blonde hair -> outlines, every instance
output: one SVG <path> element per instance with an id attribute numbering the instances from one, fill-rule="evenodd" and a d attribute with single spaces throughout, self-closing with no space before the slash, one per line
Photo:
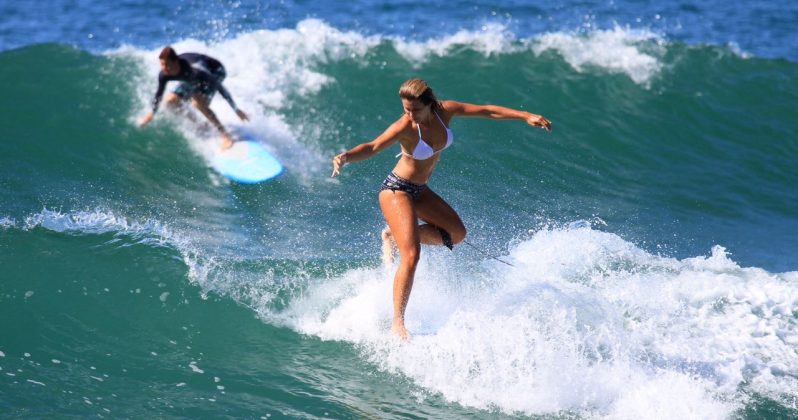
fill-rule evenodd
<path id="1" fill-rule="evenodd" d="M 422 79 L 409 79 L 400 86 L 399 93 L 400 98 L 411 100 L 419 100 L 422 104 L 431 106 L 433 111 L 437 111 L 443 108 L 440 102 L 436 97 L 431 87 Z"/>

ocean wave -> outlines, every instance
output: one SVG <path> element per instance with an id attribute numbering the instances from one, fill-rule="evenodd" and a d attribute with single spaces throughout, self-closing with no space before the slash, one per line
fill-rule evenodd
<path id="1" fill-rule="evenodd" d="M 213 292 L 250 308 L 266 322 L 320 338 L 352 343 L 365 359 L 382 370 L 407 377 L 423 389 L 468 407 L 529 415 L 574 412 L 597 417 L 628 418 L 655 411 L 669 418 L 697 415 L 703 418 L 727 418 L 746 404 L 751 394 L 761 394 L 778 401 L 788 401 L 798 388 L 798 356 L 792 351 L 798 343 L 798 272 L 772 273 L 759 268 L 738 266 L 722 246 L 713 246 L 710 255 L 677 259 L 651 254 L 614 234 L 592 229 L 589 223 L 574 223 L 562 228 L 547 227 L 509 245 L 505 265 L 493 259 L 457 261 L 463 256 L 427 248 L 419 266 L 406 322 L 414 336 L 409 343 L 399 343 L 389 335 L 393 267 L 315 268 L 299 264 L 289 269 L 276 262 L 223 259 L 199 250 L 190 238 L 155 220 L 135 221 L 108 210 L 62 212 L 45 209 L 17 223 L 5 216 L 7 227 L 28 231 L 39 228 L 75 235 L 115 234 L 133 238 L 136 242 L 176 248 L 188 268 L 187 279 L 201 287 L 202 298 Z"/>
<path id="2" fill-rule="evenodd" d="M 586 33 L 553 32 L 520 39 L 500 23 L 486 24 L 477 30 L 464 30 L 421 41 L 410 40 L 396 35 L 368 35 L 355 31 L 340 30 L 319 19 L 305 19 L 292 28 L 250 31 L 216 43 L 186 38 L 172 44 L 178 52 L 195 51 L 215 56 L 224 62 L 228 73 L 225 84 L 241 108 L 253 114 L 248 127 L 257 137 L 263 139 L 286 168 L 289 175 L 307 186 L 327 170 L 330 146 L 319 139 L 333 139 L 337 128 L 324 119 L 293 117 L 290 123 L 287 114 L 295 113 L 296 99 L 315 95 L 341 78 L 329 65 L 342 62 L 358 66 L 382 68 L 390 60 L 403 60 L 416 72 L 433 57 L 453 57 L 468 51 L 476 52 L 487 60 L 506 55 L 522 56 L 524 60 L 563 60 L 574 72 L 623 75 L 640 86 L 649 86 L 665 69 L 664 58 L 669 44 L 664 38 L 650 31 L 618 27 L 608 30 L 594 29 Z M 158 49 L 147 49 L 129 45 L 106 52 L 109 57 L 131 57 L 141 67 L 140 73 L 130 84 L 139 104 L 128 117 L 131 124 L 147 111 L 154 91 L 158 69 Z M 194 151 L 211 166 L 217 143 L 197 134 L 195 127 L 161 115 L 158 121 L 169 121 L 182 132 Z M 231 125 L 239 122 L 233 111 L 222 100 L 215 100 L 211 106 L 222 121 Z M 406 65 L 393 63 L 392 71 Z"/>
<path id="3" fill-rule="evenodd" d="M 187 267 L 187 276 L 188 280 L 203 287 L 203 297 L 211 290 L 212 274 L 217 267 L 216 258 L 201 249 L 189 235 L 178 232 L 166 224 L 156 220 L 137 221 L 117 214 L 113 211 L 105 209 L 65 212 L 45 209 L 40 212 L 26 216 L 22 223 L 9 226 L 25 231 L 31 231 L 40 227 L 49 231 L 73 235 L 95 235 L 112 234 L 116 237 L 129 238 L 133 243 L 156 247 L 163 247 L 175 250 L 179 253 Z"/>
<path id="4" fill-rule="evenodd" d="M 13 229 L 29 232 L 39 228 L 69 235 L 101 235 L 110 234 L 117 238 L 128 239 L 123 242 L 113 242 L 115 246 L 126 246 L 132 243 L 153 247 L 163 247 L 174 251 L 179 255 L 186 267 L 186 280 L 200 287 L 200 296 L 205 299 L 212 293 L 226 297 L 255 309 L 272 307 L 276 298 L 290 289 L 308 287 L 307 278 L 294 274 L 304 269 L 287 269 L 294 275 L 290 278 L 281 277 L 282 284 L 274 285 L 275 270 L 285 265 L 294 266 L 294 262 L 276 261 L 266 258 L 262 261 L 218 254 L 203 244 L 204 233 L 181 231 L 155 219 L 134 220 L 111 210 L 98 208 L 93 210 L 63 212 L 48 209 L 26 216 L 20 224 L 8 217 L 0 217 L 0 228 Z"/>
<path id="5" fill-rule="evenodd" d="M 762 269 L 739 267 L 719 245 L 709 255 L 680 260 L 649 254 L 616 235 L 584 227 L 542 230 L 513 246 L 506 257 L 514 268 L 488 259 L 480 266 L 452 264 L 452 259 L 433 252 L 422 257 L 408 308 L 408 327 L 415 336 L 409 343 L 398 344 L 389 335 L 392 270 L 369 268 L 353 269 L 292 301 L 285 311 L 266 315 L 305 334 L 355 343 L 365 358 L 385 371 L 405 375 L 423 388 L 466 406 L 528 415 L 575 411 L 600 417 L 625 418 L 655 412 L 667 417 L 727 418 L 743 406 L 752 392 L 778 400 L 794 398 L 798 383 L 798 357 L 792 350 L 798 343 L 798 322 L 792 308 L 798 307 L 798 273 L 770 273 Z"/>
<path id="6" fill-rule="evenodd" d="M 261 30 L 242 34 L 232 39 L 215 43 L 209 43 L 194 39 L 178 41 L 171 44 L 178 52 L 190 51 L 204 53 L 222 59 L 227 71 L 225 86 L 232 92 L 242 92 L 241 108 L 255 109 L 257 105 L 280 109 L 286 105 L 286 98 L 293 94 L 306 95 L 316 92 L 334 79 L 313 68 L 321 63 L 346 59 L 360 59 L 381 40 L 377 37 L 366 37 L 351 31 L 340 31 L 317 19 L 308 19 L 301 22 L 293 29 Z M 136 57 L 152 75 L 157 74 L 159 67 L 157 55 L 160 48 L 154 50 L 142 49 L 129 45 L 106 52 L 110 55 L 123 55 Z M 140 93 L 142 103 L 148 103 L 153 93 L 149 86 Z M 222 110 L 223 114 L 233 113 Z M 153 80 L 147 85 L 154 85 Z"/>
<path id="7" fill-rule="evenodd" d="M 480 53 L 487 57 L 492 55 L 525 53 L 531 51 L 538 57 L 543 53 L 550 50 L 556 51 L 575 71 L 584 71 L 590 66 L 614 73 L 625 74 L 637 84 L 648 84 L 662 69 L 661 57 L 663 57 L 665 41 L 662 37 L 650 31 L 616 27 L 611 30 L 596 29 L 586 34 L 567 32 L 556 32 L 546 33 L 529 38 L 518 38 L 503 25 L 496 23 L 483 26 L 479 31 L 461 30 L 454 34 L 419 42 L 410 42 L 398 37 L 390 38 L 397 52 L 410 62 L 417 65 L 424 62 L 431 56 L 445 56 L 466 48 Z"/>
<path id="8" fill-rule="evenodd" d="M 233 95 L 239 107 L 254 115 L 247 128 L 260 138 L 268 139 L 268 144 L 290 172 L 305 180 L 318 176 L 322 167 L 326 168 L 327 158 L 314 143 L 303 142 L 297 129 L 289 125 L 280 111 L 291 105 L 289 98 L 295 95 L 304 96 L 313 94 L 334 80 L 331 76 L 323 73 L 316 68 L 321 63 L 346 59 L 360 59 L 380 40 L 375 37 L 365 37 L 357 33 L 340 31 L 318 20 L 309 19 L 300 22 L 295 29 L 263 30 L 246 33 L 220 43 L 208 43 L 194 39 L 187 39 L 171 44 L 179 52 L 189 51 L 203 53 L 222 59 L 227 71 L 225 86 Z M 109 56 L 133 57 L 140 63 L 144 74 L 132 83 L 140 106 L 129 119 L 133 124 L 137 116 L 146 113 L 154 91 L 159 64 L 157 58 L 159 49 L 151 50 L 128 45 L 108 52 Z M 177 124 L 187 139 L 194 139 L 190 143 L 199 156 L 203 156 L 210 165 L 215 149 L 214 143 L 199 137 L 191 126 Z M 229 107 L 217 100 L 211 105 L 221 121 L 235 124 L 239 119 Z"/>
<path id="9" fill-rule="evenodd" d="M 451 35 L 447 35 L 422 41 L 409 41 L 397 36 L 386 37 L 391 42 L 398 53 L 407 60 L 417 66 L 426 61 L 432 56 L 444 57 L 465 48 L 478 52 L 487 57 L 498 54 L 504 54 L 521 52 L 526 50 L 513 34 L 507 30 L 506 26 L 496 23 L 492 23 L 481 26 L 480 30 L 461 30 Z"/>
<path id="10" fill-rule="evenodd" d="M 587 34 L 561 32 L 547 33 L 528 38 L 518 38 L 503 25 L 494 23 L 484 25 L 478 30 L 460 30 L 455 33 L 421 41 L 408 40 L 397 35 L 365 35 L 355 31 L 341 31 L 318 19 L 305 19 L 292 29 L 260 30 L 241 34 L 231 39 L 212 44 L 190 38 L 172 44 L 179 51 L 196 51 L 222 58 L 228 70 L 226 84 L 231 92 L 242 92 L 242 108 L 253 109 L 258 105 L 279 109 L 287 105 L 287 97 L 312 94 L 334 81 L 334 77 L 319 70 L 319 64 L 347 60 L 368 63 L 369 55 L 382 45 L 389 45 L 403 58 L 416 68 L 432 57 L 444 57 L 470 49 L 487 57 L 494 55 L 528 53 L 537 56 L 548 50 L 556 51 L 575 71 L 583 71 L 589 66 L 626 75 L 639 84 L 646 84 L 662 69 L 661 52 L 665 42 L 663 38 L 649 31 L 617 27 L 611 30 L 595 30 Z M 149 73 L 156 74 L 158 68 L 157 51 L 127 46 L 107 52 L 111 55 L 132 55 L 141 61 Z M 150 102 L 152 82 L 147 82 L 148 88 L 139 93 L 142 105 Z M 231 111 L 219 108 L 225 117 L 233 116 Z"/>
<path id="11" fill-rule="evenodd" d="M 616 27 L 611 30 L 596 30 L 584 36 L 560 32 L 541 35 L 531 45 L 532 50 L 538 55 L 548 50 L 557 51 L 571 67 L 578 71 L 582 71 L 588 66 L 596 67 L 614 73 L 625 74 L 638 84 L 647 84 L 659 73 L 662 67 L 661 57 L 664 53 L 664 42 L 662 38 L 651 32 L 626 29 Z"/>
<path id="12" fill-rule="evenodd" d="M 111 211 L 99 209 L 88 211 L 78 211 L 65 213 L 44 208 L 41 212 L 29 215 L 24 220 L 20 228 L 24 230 L 30 230 L 40 227 L 54 232 L 76 234 L 101 234 L 110 233 L 127 235 L 133 238 L 142 239 L 149 243 L 163 244 L 180 242 L 177 237 L 169 228 L 157 221 L 136 222 L 115 214 Z"/>

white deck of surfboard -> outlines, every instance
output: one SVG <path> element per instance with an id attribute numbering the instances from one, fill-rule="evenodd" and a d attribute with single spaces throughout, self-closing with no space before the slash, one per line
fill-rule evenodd
<path id="1" fill-rule="evenodd" d="M 238 140 L 228 149 L 220 152 L 214 157 L 212 165 L 219 173 L 227 178 L 237 182 L 251 184 L 266 181 L 276 177 L 283 172 L 283 166 L 254 136 L 243 130 L 236 130 L 231 133 Z"/>

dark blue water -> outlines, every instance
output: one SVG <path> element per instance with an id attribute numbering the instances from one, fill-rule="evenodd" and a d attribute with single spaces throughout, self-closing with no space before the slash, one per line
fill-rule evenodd
<path id="1" fill-rule="evenodd" d="M 109 2 L 79 1 L 58 1 L 50 2 L 9 0 L 0 5 L 0 50 L 38 43 L 61 42 L 96 51 L 131 44 L 150 48 L 185 38 L 195 38 L 207 41 L 226 39 L 254 30 L 293 27 L 305 18 L 318 18 L 342 30 L 353 30 L 366 34 L 399 35 L 409 39 L 426 39 L 453 33 L 460 29 L 477 30 L 489 22 L 505 25 L 510 33 L 523 37 L 548 32 L 563 31 L 583 33 L 616 26 L 650 30 L 671 40 L 692 44 L 732 45 L 759 57 L 798 59 L 798 35 L 794 29 L 798 18 L 798 3 L 786 0 L 767 1 L 759 0 L 746 2 L 744 6 L 726 1 L 574 1 L 541 3 L 513 0 L 496 3 L 481 1 L 463 1 L 456 4 L 440 1 L 394 1 L 382 2 L 363 0 L 344 2 L 289 1 L 177 1 L 169 2 L 131 1 Z"/>

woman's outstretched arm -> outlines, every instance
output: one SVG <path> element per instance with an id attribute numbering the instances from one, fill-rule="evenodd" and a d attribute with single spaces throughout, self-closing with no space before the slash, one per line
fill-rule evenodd
<path id="1" fill-rule="evenodd" d="M 344 152 L 337 155 L 333 158 L 333 168 L 332 177 L 337 176 L 344 164 L 368 159 L 398 141 L 402 132 L 409 124 L 406 117 L 403 116 L 386 129 L 382 134 L 372 141 L 360 144 Z"/>
<path id="2" fill-rule="evenodd" d="M 454 116 L 473 117 L 479 117 L 495 119 L 514 119 L 526 121 L 529 125 L 543 128 L 548 131 L 551 131 L 551 122 L 543 116 L 537 114 L 496 105 L 481 105 L 451 101 L 443 101 L 443 108 Z"/>

